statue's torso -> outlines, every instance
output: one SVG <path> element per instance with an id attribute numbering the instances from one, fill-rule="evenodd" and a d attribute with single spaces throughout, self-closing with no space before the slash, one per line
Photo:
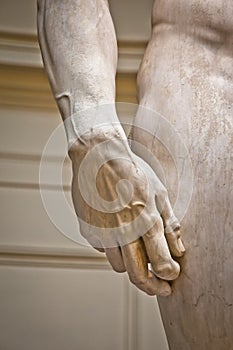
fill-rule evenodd
<path id="1" fill-rule="evenodd" d="M 232 4 L 232 0 L 192 0 L 188 1 L 184 0 L 176 1 L 178 0 L 155 0 L 155 3 L 153 11 L 153 22 L 166 22 L 175 23 L 181 25 L 185 25 L 204 26 L 224 32 L 224 31 L 232 33 L 233 21 Z"/>

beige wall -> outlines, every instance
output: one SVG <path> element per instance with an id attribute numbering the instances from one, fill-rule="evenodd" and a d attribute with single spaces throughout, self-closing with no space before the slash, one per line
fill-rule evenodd
<path id="1" fill-rule="evenodd" d="M 35 38 L 35 1 L 27 0 L 0 0 L 0 163 L 1 223 L 0 248 L 0 349 L 7 350 L 53 350 L 85 350 L 99 349 L 108 350 L 166 350 L 167 346 L 156 299 L 145 296 L 128 283 L 127 276 L 114 273 L 110 268 L 104 256 L 90 248 L 73 242 L 60 233 L 50 220 L 43 205 L 39 189 L 39 169 L 41 154 L 50 135 L 61 121 L 52 98 L 42 67 L 37 44 Z M 120 37 L 120 62 L 117 80 L 118 93 L 116 98 L 121 101 L 135 102 L 135 73 L 141 57 L 149 34 L 148 27 L 141 23 L 136 29 L 135 22 L 141 11 L 146 16 L 150 11 L 151 1 L 145 1 L 143 7 L 141 1 L 129 1 L 125 6 L 123 1 L 114 1 L 112 6 Z M 62 219 L 67 220 L 59 211 L 56 167 L 66 146 L 65 138 L 63 134 L 47 158 L 48 176 L 43 183 L 43 189 L 53 198 L 54 208 Z M 64 164 L 63 173 L 63 183 L 67 199 L 70 203 L 70 181 L 71 177 L 70 164 L 67 158 Z M 128 12 L 128 5 L 134 3 L 135 21 L 130 23 L 120 7 L 121 3 Z"/>
<path id="2" fill-rule="evenodd" d="M 117 32 L 118 38 L 121 40 L 148 40 L 150 33 L 150 17 L 153 0 L 145 0 L 141 1 L 137 0 L 109 0 L 110 6 Z M 37 34 L 35 25 L 36 21 L 36 14 L 35 10 L 36 4 L 36 0 L 22 0 L 18 1 L 14 0 L 0 0 L 0 29 L 6 31 Z"/>

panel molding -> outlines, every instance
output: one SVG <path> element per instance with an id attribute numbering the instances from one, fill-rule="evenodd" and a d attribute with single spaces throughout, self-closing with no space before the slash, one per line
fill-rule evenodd
<path id="1" fill-rule="evenodd" d="M 21 34 L 6 32 L 0 32 L 0 64 L 10 64 L 20 66 L 34 67 L 38 67 L 42 68 L 43 64 L 37 39 L 36 35 L 26 34 Z"/>
<path id="2" fill-rule="evenodd" d="M 41 110 L 45 110 L 47 109 L 59 112 L 57 108 L 45 73 L 43 68 L 27 67 L 22 66 L 6 65 L 0 64 L 0 105 L 5 106 L 31 108 Z M 135 103 L 137 102 L 136 95 L 136 74 L 118 73 L 116 77 L 116 102 L 126 102 Z"/>
<path id="3" fill-rule="evenodd" d="M 137 73 L 140 66 L 141 61 L 142 61 L 147 44 L 147 42 L 141 41 L 118 41 L 118 63 L 117 72 L 120 73 L 131 73 L 135 74 Z"/>
<path id="4" fill-rule="evenodd" d="M 42 267 L 64 268 L 108 270 L 111 270 L 111 268 L 105 256 L 105 255 L 99 253 L 99 257 L 97 254 L 92 248 L 83 248 L 82 254 L 74 249 L 65 249 L 47 248 L 31 247 L 9 246 L 0 246 L 0 266 L 19 266 Z"/>
<path id="5" fill-rule="evenodd" d="M 60 156 L 48 156 L 42 161 L 45 162 L 48 169 L 48 177 L 42 181 L 39 177 L 39 172 L 41 159 L 41 155 L 13 154 L 15 153 L 0 152 L 0 188 L 5 187 L 18 189 L 28 189 L 39 190 L 41 187 L 45 190 L 61 190 L 61 186 L 64 191 L 71 191 L 71 163 L 68 157 L 63 160 Z M 60 166 L 62 171 L 62 184 L 59 180 L 58 167 L 60 171 Z"/>
<path id="6" fill-rule="evenodd" d="M 20 107 L 30 107 L 36 109 L 50 109 L 57 110 L 46 75 L 44 70 L 36 35 L 27 35 L 12 33 L 0 32 L 0 101 L 1 105 Z M 116 79 L 116 100 L 122 102 L 129 102 L 136 103 L 136 75 L 146 47 L 146 42 L 136 42 L 124 41 L 118 43 L 119 53 L 118 69 Z"/>
<path id="7" fill-rule="evenodd" d="M 38 41 L 36 35 L 26 34 L 21 34 L 5 32 L 0 32 L 0 64 L 9 64 L 14 65 L 41 68 L 43 67 L 43 64 L 40 52 Z M 144 41 L 118 41 L 118 67 L 117 69 L 118 73 L 135 73 L 137 72 L 145 50 L 147 43 Z"/>

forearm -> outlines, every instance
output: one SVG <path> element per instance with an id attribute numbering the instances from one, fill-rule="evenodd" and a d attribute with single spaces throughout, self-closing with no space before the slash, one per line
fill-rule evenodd
<path id="1" fill-rule="evenodd" d="M 77 0 L 55 1 L 38 0 L 38 36 L 45 66 L 51 86 L 62 116 L 65 119 L 77 112 L 88 108 L 108 103 L 114 103 L 115 99 L 115 77 L 117 61 L 117 46 L 115 33 L 107 1 L 103 0 Z"/>

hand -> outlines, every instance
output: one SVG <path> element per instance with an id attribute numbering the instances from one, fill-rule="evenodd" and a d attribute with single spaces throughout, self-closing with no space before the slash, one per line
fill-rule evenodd
<path id="1" fill-rule="evenodd" d="M 180 270 L 179 264 L 172 259 L 171 255 L 179 257 L 183 255 L 185 250 L 180 237 L 180 226 L 173 213 L 168 197 L 167 191 L 149 165 L 131 151 L 125 138 L 120 130 L 109 126 L 85 135 L 82 139 L 83 143 L 76 142 L 70 151 L 73 168 L 72 194 L 74 206 L 79 220 L 81 234 L 88 240 L 91 245 L 100 251 L 104 251 L 113 269 L 118 272 L 127 271 L 130 281 L 149 295 L 168 295 L 172 292 L 168 281 L 178 278 Z M 149 262 L 152 266 L 153 272 L 147 268 Z"/>

